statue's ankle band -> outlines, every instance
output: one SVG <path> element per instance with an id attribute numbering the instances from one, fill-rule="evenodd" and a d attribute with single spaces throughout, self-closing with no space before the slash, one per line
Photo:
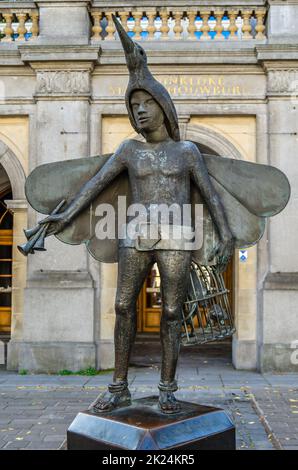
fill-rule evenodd
<path id="1" fill-rule="evenodd" d="M 127 381 L 121 381 L 123 382 L 113 383 L 108 385 L 108 389 L 110 393 L 114 393 L 121 392 L 127 389 L 128 387 L 128 385 Z"/>
<path id="2" fill-rule="evenodd" d="M 176 381 L 174 381 L 169 383 L 161 382 L 159 383 L 158 387 L 160 391 L 170 392 L 174 392 L 178 390 L 178 386 Z"/>

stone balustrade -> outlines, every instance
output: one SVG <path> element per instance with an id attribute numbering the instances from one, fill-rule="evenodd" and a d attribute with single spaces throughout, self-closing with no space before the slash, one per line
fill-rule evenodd
<path id="1" fill-rule="evenodd" d="M 266 19 L 267 13 L 266 2 L 262 0 L 239 0 L 239 4 L 232 0 L 225 2 L 217 0 L 212 3 L 206 0 L 191 1 L 169 0 L 158 2 L 154 0 L 149 4 L 144 1 L 134 1 L 132 5 L 128 2 L 90 0 L 89 5 L 90 16 L 92 24 L 91 42 L 116 40 L 117 36 L 112 18 L 112 13 L 116 14 L 130 36 L 139 41 L 144 40 L 183 40 L 204 41 L 245 40 L 262 41 L 266 40 Z M 39 11 L 36 7 L 36 2 L 16 1 L 0 1 L 0 41 L 5 42 L 34 40 L 39 35 Z M 163 3 L 162 7 L 156 4 Z"/>
<path id="2" fill-rule="evenodd" d="M 145 2 L 134 2 L 135 6 L 141 3 L 140 7 L 128 7 L 128 2 L 122 3 L 111 2 L 110 8 L 104 8 L 107 2 L 94 2 L 90 12 L 92 19 L 92 42 L 103 41 L 112 41 L 116 39 L 115 27 L 112 18 L 112 13 L 116 14 L 129 35 L 138 41 L 145 40 L 195 40 L 204 41 L 245 40 L 264 41 L 266 37 L 266 28 L 265 24 L 267 12 L 264 2 L 260 1 L 253 5 L 251 1 L 243 2 L 241 6 L 235 6 L 234 1 L 230 7 L 227 3 L 217 2 L 218 6 L 205 6 L 210 2 L 188 2 L 179 2 L 172 0 L 172 6 L 153 7 L 154 1 L 146 6 Z M 159 2 L 165 5 L 171 2 Z"/>
<path id="3" fill-rule="evenodd" d="M 26 41 L 30 40 L 31 41 L 38 37 L 39 31 L 39 13 L 34 2 L 14 1 L 15 2 L 0 2 L 0 42 Z"/>

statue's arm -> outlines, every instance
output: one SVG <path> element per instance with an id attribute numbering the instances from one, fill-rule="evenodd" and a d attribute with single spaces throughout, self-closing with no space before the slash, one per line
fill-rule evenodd
<path id="1" fill-rule="evenodd" d="M 217 246 L 211 256 L 212 259 L 216 254 L 228 260 L 232 253 L 233 243 L 233 236 L 230 230 L 223 206 L 218 195 L 211 182 L 203 157 L 195 144 L 188 143 L 188 150 L 190 173 L 193 180 L 198 187 L 209 211 L 218 233 L 221 245 Z"/>
<path id="2" fill-rule="evenodd" d="M 85 208 L 89 206 L 90 204 L 103 189 L 108 186 L 113 179 L 125 169 L 125 158 L 126 142 L 124 142 L 93 177 L 83 185 L 78 193 L 65 210 L 64 213 L 67 220 L 69 222 Z"/>
<path id="3" fill-rule="evenodd" d="M 117 150 L 107 161 L 93 177 L 85 183 L 63 212 L 55 215 L 51 215 L 39 222 L 41 224 L 52 222 L 46 235 L 49 235 L 60 232 L 67 225 L 83 210 L 90 205 L 90 204 L 103 189 L 119 174 L 126 168 L 126 163 L 127 141 L 124 141 Z"/>

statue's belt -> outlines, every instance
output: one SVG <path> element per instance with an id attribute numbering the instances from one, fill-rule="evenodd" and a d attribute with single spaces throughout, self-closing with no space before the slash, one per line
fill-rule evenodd
<path id="1" fill-rule="evenodd" d="M 133 236 L 129 234 L 124 238 L 119 238 L 119 247 L 131 247 L 136 249 L 139 251 L 162 250 L 174 250 L 193 251 L 193 245 L 194 233 L 192 227 L 184 225 L 141 223 L 136 226 Z"/>

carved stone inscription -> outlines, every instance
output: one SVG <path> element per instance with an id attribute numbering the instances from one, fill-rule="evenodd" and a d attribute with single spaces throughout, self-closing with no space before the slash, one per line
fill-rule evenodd
<path id="1" fill-rule="evenodd" d="M 242 83 L 238 83 L 223 76 L 201 76 L 181 75 L 173 76 L 167 75 L 169 76 L 161 76 L 157 78 L 167 89 L 172 96 L 221 96 L 225 95 L 236 96 L 240 96 L 245 92 L 245 88 Z M 126 87 L 124 84 L 119 86 L 112 83 L 109 87 L 109 93 L 113 96 L 117 95 L 119 96 L 124 95 Z"/>
<path id="2" fill-rule="evenodd" d="M 282 93 L 287 92 L 294 92 L 298 90 L 298 69 L 293 69 L 283 70 L 279 70 L 269 71 L 268 76 L 268 92 L 278 92 Z"/>
<path id="3" fill-rule="evenodd" d="M 90 86 L 89 73 L 85 71 L 80 71 L 60 70 L 58 71 L 41 71 L 37 72 L 37 80 L 36 93 L 39 95 L 47 95 L 60 94 L 71 95 L 86 94 L 90 92 Z"/>

